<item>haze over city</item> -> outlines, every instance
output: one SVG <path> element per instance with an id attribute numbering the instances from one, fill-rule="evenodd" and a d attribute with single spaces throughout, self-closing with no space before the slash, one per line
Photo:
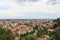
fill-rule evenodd
<path id="1" fill-rule="evenodd" d="M 60 0 L 0 0 L 0 19 L 55 19 L 59 17 L 60 15 Z"/>

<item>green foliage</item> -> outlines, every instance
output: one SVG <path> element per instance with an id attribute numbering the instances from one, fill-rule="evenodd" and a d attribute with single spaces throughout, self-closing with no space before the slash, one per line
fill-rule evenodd
<path id="1" fill-rule="evenodd" d="M 26 40 L 26 38 L 30 38 L 31 37 L 27 37 L 27 35 L 36 36 L 32 34 L 36 31 L 30 31 L 32 32 L 27 32 L 24 34 L 20 34 L 20 40 Z M 30 39 L 31 40 L 33 39 Z M 27 40 L 28 40 L 28 39 L 27 39 Z"/>
<path id="2" fill-rule="evenodd" d="M 32 27 L 32 23 L 26 23 L 23 25 L 30 26 Z"/>
<path id="3" fill-rule="evenodd" d="M 39 29 L 38 28 L 38 25 L 36 25 L 32 28 L 35 30 Z"/>
<path id="4" fill-rule="evenodd" d="M 30 32 L 27 34 L 32 34 L 36 31 L 34 30 Z"/>
<path id="5" fill-rule="evenodd" d="M 20 40 L 25 40 L 25 37 L 20 37 Z"/>
<path id="6" fill-rule="evenodd" d="M 60 40 L 60 27 L 59 27 L 55 29 L 56 35 L 55 33 L 56 36 L 56 40 Z"/>
<path id="7" fill-rule="evenodd" d="M 27 35 L 25 38 L 25 40 L 37 40 L 37 36 L 33 35 Z"/>
<path id="8" fill-rule="evenodd" d="M 56 37 L 53 35 L 52 34 L 49 40 L 56 40 Z"/>
<path id="9" fill-rule="evenodd" d="M 41 38 L 44 37 L 44 31 L 42 30 L 38 30 L 37 35 L 37 36 Z"/>
<path id="10" fill-rule="evenodd" d="M 60 40 L 60 27 L 58 27 L 54 30 L 56 31 L 51 32 L 49 35 L 51 40 L 53 39 L 56 40 Z"/>
<path id="11" fill-rule="evenodd" d="M 14 37 L 11 31 L 11 30 L 3 28 L 0 27 L 0 40 L 14 40 Z"/>
<path id="12" fill-rule="evenodd" d="M 29 33 L 24 33 L 26 34 L 20 34 L 20 37 L 24 37 Z"/>
<path id="13" fill-rule="evenodd" d="M 54 24 L 54 28 L 59 27 L 60 27 L 60 18 L 58 18 L 52 21 L 56 22 L 58 23 Z"/>
<path id="14" fill-rule="evenodd" d="M 30 31 L 32 32 L 27 32 L 23 34 L 20 34 L 20 37 L 26 37 L 24 36 L 32 34 L 36 31 Z"/>
<path id="15" fill-rule="evenodd" d="M 23 37 L 20 37 L 20 40 L 37 40 L 37 36 L 33 35 L 34 34 L 30 34 Z"/>

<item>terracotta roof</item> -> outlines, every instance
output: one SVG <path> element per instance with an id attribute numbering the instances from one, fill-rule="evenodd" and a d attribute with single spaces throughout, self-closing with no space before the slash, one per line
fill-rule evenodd
<path id="1" fill-rule="evenodd" d="M 46 38 L 38 38 L 38 40 L 46 40 Z"/>

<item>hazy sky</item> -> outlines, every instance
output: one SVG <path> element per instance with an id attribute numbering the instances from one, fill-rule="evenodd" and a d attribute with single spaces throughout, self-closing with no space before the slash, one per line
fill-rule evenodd
<path id="1" fill-rule="evenodd" d="M 59 17 L 60 15 L 60 0 L 0 0 L 0 19 L 54 19 Z"/>

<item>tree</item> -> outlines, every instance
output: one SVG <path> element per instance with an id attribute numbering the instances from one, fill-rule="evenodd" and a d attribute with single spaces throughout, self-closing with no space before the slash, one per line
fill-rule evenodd
<path id="1" fill-rule="evenodd" d="M 37 40 L 37 36 L 33 35 L 27 35 L 25 38 L 25 40 Z"/>
<path id="2" fill-rule="evenodd" d="M 50 40 L 56 40 L 56 38 L 53 34 L 49 39 Z"/>
<path id="3" fill-rule="evenodd" d="M 38 30 L 37 32 L 37 36 L 41 38 L 44 37 L 44 31 L 42 30 Z"/>
<path id="4" fill-rule="evenodd" d="M 60 40 L 60 27 L 59 27 L 55 29 L 56 35 L 55 33 L 56 36 L 56 40 Z"/>
<path id="5" fill-rule="evenodd" d="M 54 24 L 54 28 L 59 27 L 60 27 L 60 18 L 58 18 L 52 21 L 56 22 L 58 23 Z"/>
<path id="6" fill-rule="evenodd" d="M 27 32 L 24 34 L 20 34 L 20 40 L 25 40 L 25 37 L 28 35 L 30 35 L 34 33 L 36 31 L 30 31 L 32 32 Z"/>
<path id="7" fill-rule="evenodd" d="M 49 34 L 51 40 L 53 39 L 56 40 L 60 40 L 60 27 L 57 27 L 54 31 Z M 53 37 L 53 38 L 52 39 L 52 37 Z"/>
<path id="8" fill-rule="evenodd" d="M 0 40 L 14 40 L 14 37 L 10 29 L 7 29 L 0 27 Z"/>
<path id="9" fill-rule="evenodd" d="M 39 29 L 38 28 L 38 25 L 36 25 L 32 28 L 35 30 Z"/>

